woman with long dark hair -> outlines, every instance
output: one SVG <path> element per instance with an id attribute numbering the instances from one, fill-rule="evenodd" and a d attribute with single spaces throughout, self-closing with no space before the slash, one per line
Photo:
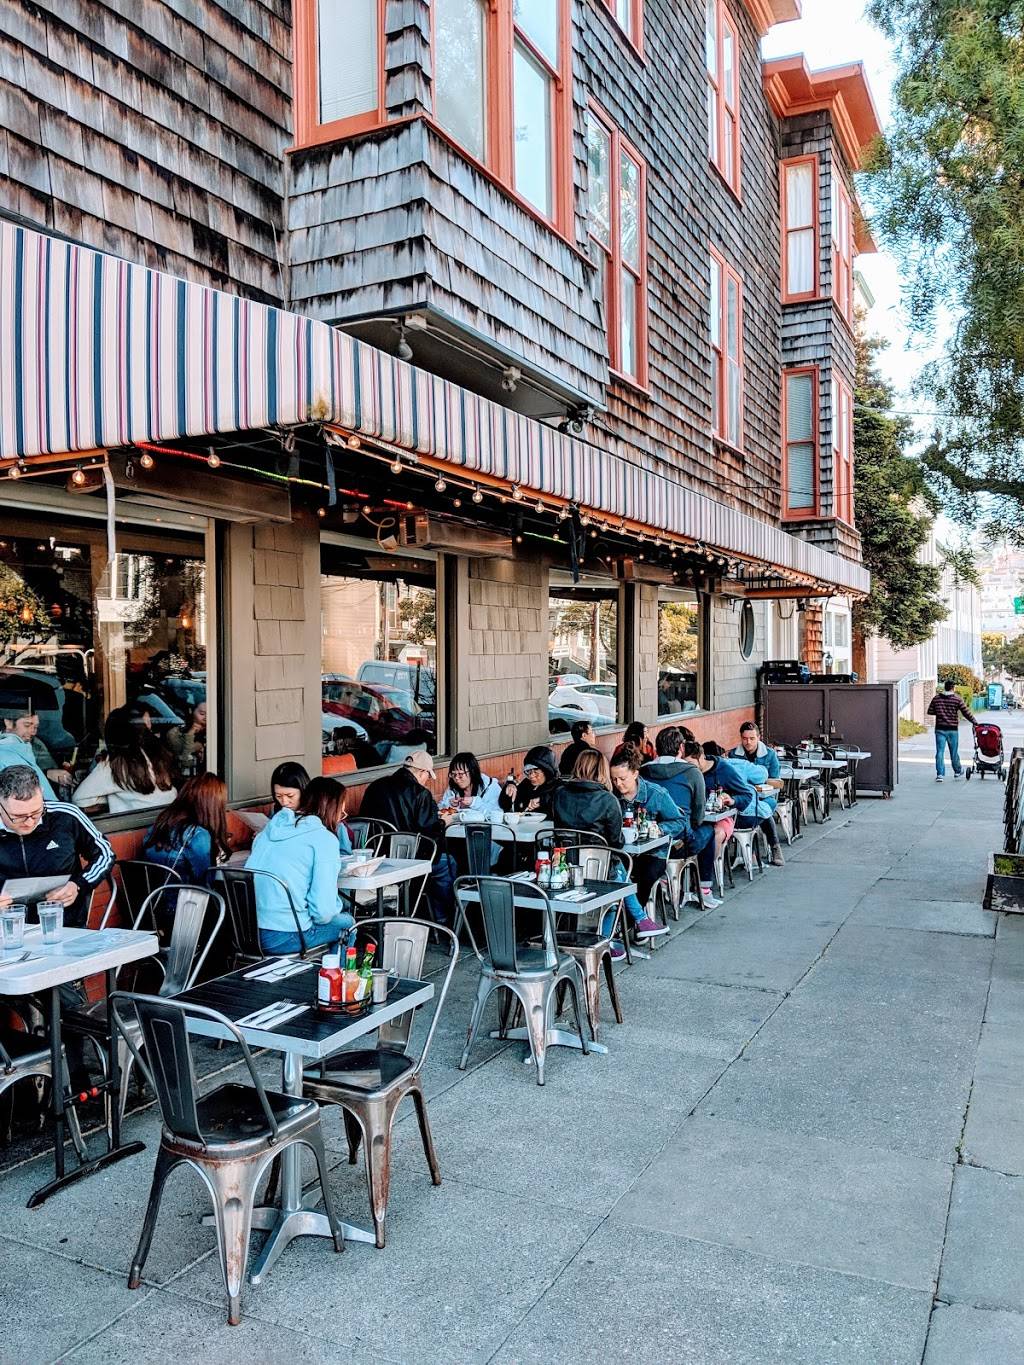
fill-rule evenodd
<path id="1" fill-rule="evenodd" d="M 171 804 L 177 795 L 172 766 L 162 746 L 147 747 L 129 707 L 119 707 L 109 713 L 104 730 L 105 752 L 92 771 L 77 788 L 72 799 L 76 805 L 86 810 L 106 810 L 112 814 Z"/>
<path id="2" fill-rule="evenodd" d="M 273 800 L 272 815 L 283 809 L 297 810 L 303 795 L 311 780 L 309 773 L 299 762 L 287 761 L 278 765 L 273 771 L 271 778 L 271 792 Z"/>
<path id="3" fill-rule="evenodd" d="M 438 802 L 439 812 L 466 810 L 470 809 L 486 813 L 499 810 L 500 784 L 497 780 L 482 772 L 476 756 L 470 752 L 459 752 L 451 759 L 448 771 L 448 786 Z"/>
<path id="4" fill-rule="evenodd" d="M 337 885 L 340 865 L 339 829 L 345 816 L 345 790 L 335 779 L 320 777 L 307 782 L 297 809 L 283 806 L 256 837 L 246 868 L 256 873 L 268 872 L 287 885 L 288 893 L 271 878 L 256 876 L 257 915 L 263 951 L 272 954 L 298 952 L 304 940 L 307 947 L 348 939 L 355 920 L 340 908 Z M 293 908 L 298 917 L 303 937 L 297 932 Z"/>
<path id="5" fill-rule="evenodd" d="M 214 774 L 208 772 L 186 780 L 174 801 L 161 812 L 144 838 L 143 853 L 146 860 L 173 869 L 186 882 L 203 885 L 211 868 L 226 860 L 230 854 L 227 826 L 227 787 L 223 780 Z"/>
<path id="6" fill-rule="evenodd" d="M 623 734 L 620 747 L 632 746 L 639 750 L 644 760 L 654 759 L 656 755 L 655 746 L 651 743 L 645 724 L 636 721 L 629 724 Z"/>

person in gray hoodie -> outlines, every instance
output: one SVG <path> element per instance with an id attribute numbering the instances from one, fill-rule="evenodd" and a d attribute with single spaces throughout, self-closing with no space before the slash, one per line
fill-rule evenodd
<path id="1" fill-rule="evenodd" d="M 347 940 L 354 926 L 353 917 L 342 910 L 338 896 L 340 849 L 337 830 L 345 814 L 344 788 L 331 778 L 316 778 L 305 789 L 297 809 L 282 808 L 256 837 L 245 868 L 256 873 L 269 872 L 286 884 L 289 893 L 269 878 L 256 876 L 257 915 L 262 949 L 270 954 L 299 952 L 305 942 L 306 948 Z"/>

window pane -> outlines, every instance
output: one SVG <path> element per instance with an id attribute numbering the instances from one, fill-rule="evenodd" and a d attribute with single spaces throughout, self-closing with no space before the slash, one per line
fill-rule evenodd
<path id="1" fill-rule="evenodd" d="M 706 9 L 706 26 L 705 39 L 706 67 L 709 74 L 713 77 L 717 77 L 718 71 L 717 17 L 718 9 L 718 0 L 707 0 Z"/>
<path id="2" fill-rule="evenodd" d="M 722 382 L 722 368 L 720 354 L 713 350 L 711 375 L 712 383 L 712 400 L 713 412 L 712 427 L 716 434 L 721 434 L 721 416 L 723 405 Z"/>
<path id="3" fill-rule="evenodd" d="M 633 0 L 616 0 L 616 17 L 623 30 L 632 38 L 636 37 L 633 31 Z"/>
<path id="4" fill-rule="evenodd" d="M 618 719 L 617 654 L 618 596 L 615 589 L 587 587 L 585 577 L 578 586 L 553 585 L 549 595 L 549 726 L 552 734 L 566 735 L 574 721 L 588 716 L 596 728 L 613 726 Z"/>
<path id="5" fill-rule="evenodd" d="M 717 99 L 715 89 L 709 83 L 707 93 L 708 109 L 709 153 L 712 162 L 717 163 L 719 156 L 718 122 L 717 115 Z"/>
<path id="6" fill-rule="evenodd" d="M 346 572 L 325 546 L 323 557 L 327 570 L 321 576 L 322 667 L 322 737 L 324 754 L 350 754 L 359 768 L 400 761 L 416 748 L 436 752 L 437 714 L 436 681 L 436 575 L 433 563 L 409 564 L 407 569 L 375 572 L 354 566 Z"/>
<path id="7" fill-rule="evenodd" d="M 326 123 L 374 111 L 378 106 L 378 17 L 377 0 L 348 0 L 343 6 L 335 0 L 318 0 L 318 63 L 320 102 L 320 123 Z"/>
<path id="8" fill-rule="evenodd" d="M 793 294 L 810 293 L 814 290 L 815 270 L 815 241 L 813 228 L 789 233 L 787 237 L 787 277 L 788 291 Z"/>
<path id="9" fill-rule="evenodd" d="M 551 217 L 551 81 L 547 74 L 521 45 L 517 44 L 514 56 L 514 111 L 515 189 L 546 216 Z"/>
<path id="10" fill-rule="evenodd" d="M 736 58 L 735 39 L 730 26 L 726 24 L 723 32 L 722 55 L 722 89 L 724 100 L 729 108 L 735 109 L 736 105 L 735 93 L 736 89 L 736 71 L 735 62 Z"/>
<path id="11" fill-rule="evenodd" d="M 641 176 L 638 165 L 625 152 L 620 155 L 620 220 L 621 252 L 623 260 L 639 271 L 640 267 L 640 197 Z"/>
<path id="12" fill-rule="evenodd" d="M 739 289 L 738 282 L 733 278 L 729 278 L 727 288 L 727 354 L 731 360 L 738 361 L 740 356 Z"/>
<path id="13" fill-rule="evenodd" d="M 813 441 L 813 377 L 808 374 L 787 375 L 786 388 L 786 438 L 788 442 L 801 441 Z"/>
<path id="14" fill-rule="evenodd" d="M 740 444 L 742 408 L 742 373 L 739 365 L 729 360 L 728 371 L 729 384 L 728 399 L 728 426 L 726 436 L 729 442 L 736 446 Z"/>
<path id="15" fill-rule="evenodd" d="M 659 640 L 658 645 L 658 712 L 660 716 L 695 710 L 699 707 L 699 686 L 700 633 L 698 608 L 695 597 L 691 600 L 665 600 L 659 602 L 658 611 Z"/>
<path id="16" fill-rule="evenodd" d="M 558 67 L 558 19 L 560 7 L 558 0 L 514 0 L 514 19 L 517 24 L 554 67 Z"/>
<path id="17" fill-rule="evenodd" d="M 621 269 L 620 305 L 620 369 L 623 373 L 632 377 L 637 377 L 637 315 L 638 287 L 636 279 L 627 269 Z"/>
<path id="18" fill-rule="evenodd" d="M 0 545 L 0 710 L 6 727 L 29 745 L 35 759 L 60 795 L 74 795 L 84 810 L 115 813 L 168 804 L 183 777 L 205 767 L 207 648 L 206 568 L 202 541 L 185 536 L 165 538 L 119 527 L 120 553 L 108 561 L 104 531 L 96 525 L 69 522 L 59 527 L 18 514 L 19 536 Z M 112 767 L 104 752 L 104 724 L 111 711 L 126 706 L 145 757 L 137 768 L 129 760 Z"/>
<path id="19" fill-rule="evenodd" d="M 721 299 L 722 277 L 722 267 L 716 258 L 712 257 L 711 264 L 711 294 L 710 315 L 712 342 L 714 347 L 720 350 L 722 345 L 721 324 L 722 303 Z"/>
<path id="20" fill-rule="evenodd" d="M 787 167 L 785 173 L 786 203 L 786 224 L 789 229 L 813 226 L 813 167 L 809 162 L 795 166 Z"/>
<path id="21" fill-rule="evenodd" d="M 436 116 L 440 124 L 469 152 L 483 161 L 486 153 L 485 132 L 486 84 L 485 79 L 485 18 L 482 0 L 435 0 L 435 64 Z"/>
<path id="22" fill-rule="evenodd" d="M 790 510 L 806 510 L 814 507 L 814 444 L 794 444 L 787 448 L 787 502 Z"/>
<path id="23" fill-rule="evenodd" d="M 727 113 L 724 118 L 722 127 L 723 141 L 721 164 L 722 173 L 730 186 L 734 183 L 736 176 L 736 126 L 734 118 Z"/>
<path id="24" fill-rule="evenodd" d="M 588 113 L 586 123 L 589 178 L 589 230 L 606 246 L 610 248 L 611 241 L 610 198 L 610 134 L 598 119 Z"/>

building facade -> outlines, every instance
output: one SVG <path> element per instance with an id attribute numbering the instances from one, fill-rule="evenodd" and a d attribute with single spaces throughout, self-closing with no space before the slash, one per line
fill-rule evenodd
<path id="1" fill-rule="evenodd" d="M 759 39 L 771 24 L 798 16 L 797 0 L 352 0 L 345 7 L 284 0 L 138 5 L 11 2 L 0 11 L 0 341 L 0 469 L 9 479 L 0 536 L 3 672 L 8 710 L 31 692 L 60 751 L 87 765 L 111 706 L 142 703 L 169 737 L 190 732 L 196 702 L 206 700 L 205 762 L 224 771 L 236 802 L 265 796 L 274 764 L 292 757 L 358 782 L 419 744 L 443 756 L 471 748 L 502 773 L 532 744 L 564 736 L 573 717 L 591 713 L 610 740 L 625 721 L 688 715 L 701 737 L 728 736 L 754 705 L 757 668 L 765 658 L 806 656 L 816 671 L 839 658 L 832 602 L 867 590 L 852 507 L 853 259 L 872 244 L 858 212 L 852 177 L 878 125 L 860 66 L 813 74 L 802 60 L 762 63 Z"/>

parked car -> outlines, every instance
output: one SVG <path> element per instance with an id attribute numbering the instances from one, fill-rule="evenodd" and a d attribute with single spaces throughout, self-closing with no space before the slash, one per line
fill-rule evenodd
<path id="1" fill-rule="evenodd" d="M 400 662 L 384 661 L 365 661 L 358 669 L 357 680 L 379 689 L 386 689 L 396 702 L 411 711 L 415 708 L 422 712 L 434 712 L 436 705 L 436 679 L 434 670 L 427 666 Z"/>
<path id="2" fill-rule="evenodd" d="M 572 723 L 584 718 L 589 719 L 595 730 L 613 727 L 616 723 L 615 717 L 595 713 L 585 717 L 578 708 L 558 707 L 549 704 L 548 710 L 549 732 L 556 736 L 568 736 Z"/>
<path id="3" fill-rule="evenodd" d="M 433 728 L 432 717 L 422 713 L 413 702 L 411 707 L 400 704 L 405 694 L 391 692 L 389 688 L 373 687 L 339 674 L 324 674 L 322 678 L 322 713 L 334 719 L 334 726 L 356 723 L 372 743 L 399 743 L 411 728 Z"/>
<path id="4" fill-rule="evenodd" d="M 557 686 L 549 695 L 549 706 L 573 710 L 588 715 L 598 715 L 615 718 L 617 705 L 617 686 L 613 683 L 593 682 L 585 681 L 577 684 Z"/>
<path id="5" fill-rule="evenodd" d="M 19 667 L 0 668 L 0 714 L 10 715 L 29 708 L 39 716 L 39 736 L 58 762 L 65 762 L 77 745 L 76 737 L 66 729 L 63 722 L 64 689 L 51 673 Z"/>
<path id="6" fill-rule="evenodd" d="M 561 687 L 572 687 L 581 684 L 585 684 L 590 681 L 584 674 L 576 673 L 562 673 L 549 675 L 549 692 Z"/>

